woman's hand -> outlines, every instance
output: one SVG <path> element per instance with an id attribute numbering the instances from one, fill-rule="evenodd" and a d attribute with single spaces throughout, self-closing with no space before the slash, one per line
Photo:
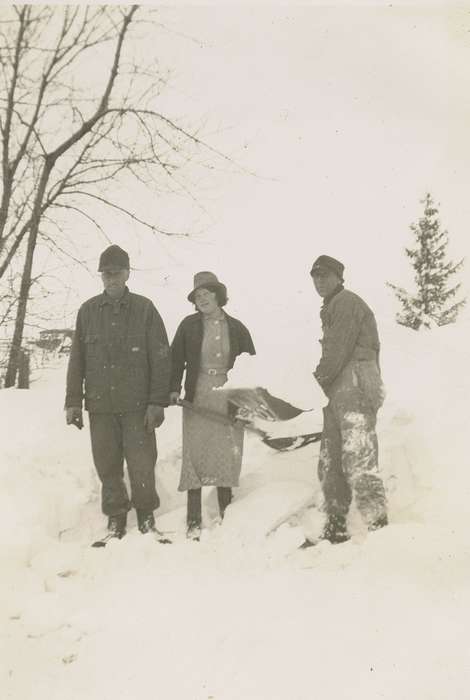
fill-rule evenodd
<path id="1" fill-rule="evenodd" d="M 180 393 L 175 391 L 174 392 L 170 392 L 169 399 L 170 405 L 177 405 L 179 401 L 180 395 Z"/>

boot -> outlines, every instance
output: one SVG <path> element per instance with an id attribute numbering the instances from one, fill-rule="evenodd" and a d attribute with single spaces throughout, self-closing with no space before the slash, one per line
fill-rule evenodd
<path id="1" fill-rule="evenodd" d="M 112 539 L 122 539 L 126 533 L 127 513 L 126 513 L 108 517 L 107 534 L 100 539 L 93 542 L 91 546 L 97 548 L 105 547 L 108 542 Z"/>
<path id="2" fill-rule="evenodd" d="M 329 515 L 322 534 L 322 539 L 325 539 L 329 541 L 333 544 L 337 544 L 345 542 L 351 538 L 347 532 L 346 517 L 342 515 Z"/>
<path id="3" fill-rule="evenodd" d="M 316 545 L 319 541 L 326 540 L 333 544 L 339 544 L 348 541 L 350 537 L 347 531 L 346 517 L 342 515 L 329 515 L 326 522 L 321 535 L 317 542 L 307 539 L 300 545 L 299 549 L 305 549 Z"/>
<path id="4" fill-rule="evenodd" d="M 186 537 L 191 540 L 199 542 L 201 533 L 201 521 L 188 521 L 187 526 Z"/>
<path id="5" fill-rule="evenodd" d="M 226 508 L 230 505 L 232 499 L 232 491 L 230 487 L 217 487 L 217 495 L 218 499 L 219 511 L 221 519 L 223 520 Z"/>
<path id="6" fill-rule="evenodd" d="M 137 519 L 138 527 L 139 531 L 143 534 L 147 534 L 149 532 L 156 532 L 155 520 L 154 515 L 152 511 L 144 511 L 137 509 Z"/>
<path id="7" fill-rule="evenodd" d="M 371 524 L 367 527 L 369 531 L 374 531 L 382 528 L 387 526 L 388 524 L 388 518 L 386 513 L 378 518 Z"/>
<path id="8" fill-rule="evenodd" d="M 158 530 L 156 526 L 155 519 L 154 515 L 152 511 L 144 511 L 137 509 L 137 516 L 138 528 L 141 533 L 144 534 L 152 533 L 155 534 L 158 541 L 163 544 L 171 544 L 171 540 L 164 536 L 164 533 Z"/>
<path id="9" fill-rule="evenodd" d="M 127 517 L 127 513 L 107 517 L 108 519 L 108 527 L 107 525 L 108 532 L 111 536 L 116 538 L 121 539 L 125 536 L 126 532 Z"/>
<path id="10" fill-rule="evenodd" d="M 189 489 L 187 493 L 187 529 L 186 534 L 187 538 L 195 541 L 199 541 L 201 532 L 202 518 L 202 511 L 201 500 L 202 492 L 201 487 L 197 489 Z"/>

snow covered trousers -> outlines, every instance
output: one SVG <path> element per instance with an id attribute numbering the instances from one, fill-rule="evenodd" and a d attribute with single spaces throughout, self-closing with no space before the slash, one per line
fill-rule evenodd
<path id="1" fill-rule="evenodd" d="M 354 494 L 356 505 L 368 528 L 372 528 L 377 521 L 386 516 L 386 498 L 383 483 L 378 466 L 378 445 L 376 431 L 376 422 L 377 410 L 382 401 L 380 376 L 376 373 L 379 380 L 371 382 L 365 374 L 369 368 L 356 362 L 351 362 L 343 371 L 329 398 L 329 404 L 323 409 L 324 421 L 318 468 L 318 473 L 324 496 L 324 507 L 327 515 L 347 515 Z"/>
<path id="2" fill-rule="evenodd" d="M 132 506 L 145 512 L 152 512 L 160 505 L 155 483 L 155 468 L 157 457 L 156 437 L 154 432 L 148 433 L 144 427 L 144 410 L 120 414 L 106 413 L 89 413 L 92 451 L 95 466 L 102 485 L 102 510 L 105 515 L 112 516 L 127 513 Z M 131 501 L 129 498 L 124 480 L 124 458 L 126 461 L 131 489 Z"/>

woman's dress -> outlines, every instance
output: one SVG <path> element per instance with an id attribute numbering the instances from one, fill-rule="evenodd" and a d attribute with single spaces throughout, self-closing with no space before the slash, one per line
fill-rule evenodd
<path id="1" fill-rule="evenodd" d="M 238 486 L 242 461 L 244 432 L 242 427 L 220 423 L 199 414 L 189 408 L 183 408 L 183 444 L 182 467 L 179 490 L 195 489 L 204 486 L 218 486 L 231 487 Z M 203 319 L 204 332 L 201 353 L 201 361 L 193 405 L 226 415 L 228 410 L 226 397 L 215 389 L 226 384 L 230 350 L 228 326 L 225 316 L 218 319 Z"/>

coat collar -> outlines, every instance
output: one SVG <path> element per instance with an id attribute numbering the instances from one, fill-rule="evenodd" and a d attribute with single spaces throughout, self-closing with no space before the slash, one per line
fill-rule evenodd
<path id="1" fill-rule="evenodd" d="M 99 305 L 102 306 L 109 304 L 114 305 L 112 304 L 118 303 L 122 306 L 128 306 L 130 299 L 130 293 L 128 288 L 126 285 L 124 292 L 122 296 L 118 302 L 114 302 L 112 298 L 104 291 L 100 297 Z"/>
<path id="2" fill-rule="evenodd" d="M 203 318 L 203 314 L 201 312 L 197 312 L 187 317 L 188 322 L 198 324 L 200 323 L 202 327 Z M 223 320 L 224 319 L 228 321 L 226 322 L 230 322 L 233 321 L 232 317 L 228 314 L 222 309 Z"/>
<path id="3" fill-rule="evenodd" d="M 344 290 L 344 285 L 340 283 L 329 295 L 324 298 L 322 308 L 325 308 L 335 296 Z"/>

